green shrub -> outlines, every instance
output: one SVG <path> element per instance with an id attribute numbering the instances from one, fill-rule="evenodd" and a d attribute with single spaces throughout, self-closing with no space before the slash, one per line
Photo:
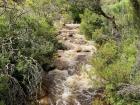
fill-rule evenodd
<path id="1" fill-rule="evenodd" d="M 127 83 L 130 82 L 130 78 L 131 70 L 135 62 L 136 51 L 136 47 L 134 43 L 129 43 L 129 41 L 124 42 L 122 47 L 122 51 L 118 49 L 118 48 L 115 42 L 113 41 L 108 41 L 100 47 L 99 48 L 97 53 L 93 59 L 93 61 L 94 67 L 98 75 L 101 75 L 98 77 L 101 77 L 106 80 L 113 84 L 123 83 Z"/>
<path id="2" fill-rule="evenodd" d="M 133 72 L 136 60 L 136 56 L 137 50 L 136 45 L 138 37 L 137 35 L 137 31 L 134 27 L 133 22 L 133 16 L 131 12 L 131 8 L 129 4 L 129 0 L 119 0 L 111 1 L 108 4 L 108 0 L 105 0 L 103 5 L 102 6 L 103 11 L 109 15 L 110 16 L 115 16 L 115 21 L 118 27 L 119 33 L 120 31 L 122 38 L 119 46 L 112 38 L 113 38 L 112 32 L 113 32 L 112 24 L 111 24 L 106 20 L 100 16 L 97 15 L 88 10 L 80 17 L 82 17 L 82 21 L 80 31 L 84 34 L 85 34 L 88 39 L 92 39 L 96 42 L 97 53 L 94 55 L 92 60 L 93 68 L 89 73 L 88 73 L 92 80 L 93 79 L 93 83 L 96 88 L 99 87 L 103 87 L 104 89 L 105 100 L 101 101 L 100 100 L 96 100 L 97 105 L 98 104 L 103 104 L 101 103 L 106 102 L 110 105 L 139 105 L 140 101 L 136 99 L 136 100 L 131 98 L 131 96 L 126 98 L 119 96 L 117 93 L 121 84 L 135 84 L 139 85 L 139 81 L 140 73 L 137 72 L 134 79 Z M 97 21 L 97 19 L 101 20 L 99 23 L 95 21 Z M 97 79 L 91 77 L 95 76 L 96 74 Z M 96 82 L 96 87 L 95 85 Z"/>
<path id="3" fill-rule="evenodd" d="M 10 5 L 12 9 L 9 9 L 3 13 L 0 17 L 0 58 L 1 56 L 0 63 L 0 101 L 1 103 L 5 103 L 7 105 L 17 105 L 21 104 L 26 105 L 30 104 L 31 101 L 36 102 L 38 91 L 42 82 L 42 68 L 41 66 L 46 63 L 51 63 L 51 59 L 52 59 L 54 54 L 58 48 L 59 44 L 56 38 L 56 33 L 55 29 L 49 19 L 44 16 L 33 12 L 34 11 L 30 11 L 23 13 L 23 7 L 19 5 L 13 4 L 15 5 L 9 4 Z M 31 10 L 31 8 L 27 6 L 28 7 L 24 6 L 28 9 Z"/>
<path id="4" fill-rule="evenodd" d="M 139 100 L 131 99 L 129 96 L 129 99 L 125 99 L 122 97 L 117 95 L 116 92 L 115 87 L 113 87 L 110 85 L 109 84 L 106 88 L 105 95 L 106 93 L 106 102 L 110 103 L 112 105 L 139 105 L 140 103 L 140 101 Z"/>
<path id="5" fill-rule="evenodd" d="M 85 35 L 87 39 L 91 39 L 96 37 L 93 35 L 97 32 L 96 31 L 100 30 L 104 25 L 103 24 L 102 18 L 98 15 L 92 12 L 87 9 L 85 10 L 83 15 L 81 15 L 82 22 L 81 23 L 80 29 L 81 33 Z"/>
<path id="6" fill-rule="evenodd" d="M 104 82 L 98 83 L 97 84 L 97 85 L 105 87 L 106 98 L 108 102 L 112 105 L 139 105 L 139 100 L 138 102 L 136 101 L 130 100 L 129 102 L 121 97 L 117 95 L 117 93 L 119 85 L 124 84 L 130 84 L 132 83 L 131 76 L 133 65 L 135 64 L 136 56 L 136 47 L 134 42 L 130 40 L 126 40 L 121 43 L 123 43 L 121 47 L 121 49 L 117 47 L 116 43 L 113 41 L 109 41 L 100 46 L 97 53 L 94 57 L 92 61 L 94 66 L 93 72 L 101 79 L 99 80 L 104 80 Z M 133 82 L 134 84 L 134 79 Z M 96 81 L 99 82 L 101 81 Z"/>
<path id="7" fill-rule="evenodd" d="M 80 13 L 81 14 L 83 14 L 84 9 L 77 8 L 77 5 L 71 4 L 69 10 L 71 16 L 75 24 L 76 23 L 80 23 L 81 21 Z"/>

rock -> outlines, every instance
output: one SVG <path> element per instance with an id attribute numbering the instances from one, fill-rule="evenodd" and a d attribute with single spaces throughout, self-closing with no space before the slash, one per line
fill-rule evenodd
<path id="1" fill-rule="evenodd" d="M 43 70 L 46 72 L 48 72 L 54 70 L 56 68 L 55 65 L 46 63 L 42 65 Z"/>
<path id="2" fill-rule="evenodd" d="M 63 40 L 66 40 L 64 41 L 69 40 L 65 37 L 63 37 Z"/>
<path id="3" fill-rule="evenodd" d="M 80 76 L 78 75 L 74 75 L 67 78 L 66 83 L 69 88 L 70 88 L 73 93 L 72 94 L 75 98 L 76 101 L 80 103 L 80 105 L 91 105 L 93 98 L 94 94 L 92 93 L 95 92 L 90 90 L 91 87 L 90 82 L 87 75 L 85 74 L 81 74 Z M 73 105 L 78 105 L 76 104 L 75 104 Z"/>
<path id="4" fill-rule="evenodd" d="M 118 90 L 117 94 L 125 98 L 130 99 L 128 98 L 135 99 L 140 99 L 140 85 L 134 85 L 128 84 L 124 84 L 119 87 L 119 92 Z"/>
<path id="5" fill-rule="evenodd" d="M 80 63 L 77 61 L 76 60 L 72 59 L 72 57 L 67 57 L 67 58 L 66 57 L 61 57 L 60 59 L 56 60 L 54 64 L 58 70 L 59 69 L 59 70 L 68 70 L 69 71 L 69 70 L 73 70 L 73 73 L 76 73 L 74 71 L 78 70 L 79 66 L 78 64 Z M 74 57 L 73 57 L 74 58 Z M 74 70 L 73 69 L 74 69 Z M 71 72 L 72 73 L 72 72 Z"/>
<path id="6" fill-rule="evenodd" d="M 94 96 L 95 94 L 95 90 L 91 89 L 87 89 L 89 90 L 82 90 L 82 91 L 77 93 L 77 100 L 79 101 L 81 105 L 93 105 Z"/>
<path id="7" fill-rule="evenodd" d="M 46 97 L 48 96 L 44 97 L 39 100 L 38 101 L 39 105 L 48 105 L 48 97 Z"/>
<path id="8" fill-rule="evenodd" d="M 80 66 L 78 61 L 70 61 L 69 64 L 68 72 L 70 76 L 71 75 L 76 74 L 78 70 L 79 71 L 80 70 Z"/>
<path id="9" fill-rule="evenodd" d="M 58 59 L 54 62 L 54 66 L 55 65 L 57 69 L 62 70 L 67 70 L 68 68 L 69 62 L 64 59 Z"/>
<path id="10" fill-rule="evenodd" d="M 81 38 L 79 40 L 78 38 L 76 39 L 75 37 L 74 42 L 76 44 L 80 44 L 81 45 L 82 44 L 83 45 L 87 43 L 87 41 Z"/>
<path id="11" fill-rule="evenodd" d="M 68 36 L 71 37 L 73 37 L 74 33 L 72 32 L 70 32 Z"/>
<path id="12" fill-rule="evenodd" d="M 67 50 L 74 49 L 75 47 L 76 46 L 69 41 L 71 40 L 68 40 L 62 43 L 67 47 Z"/>
<path id="13" fill-rule="evenodd" d="M 83 53 L 81 53 L 77 54 L 77 56 L 75 57 L 75 61 L 77 61 L 81 63 L 87 62 L 87 55 Z"/>
<path id="14" fill-rule="evenodd" d="M 37 96 L 38 96 L 38 100 L 39 100 L 46 96 L 47 93 L 46 92 L 44 89 L 46 87 L 41 86 L 43 87 L 39 88 Z"/>
<path id="15" fill-rule="evenodd" d="M 90 52 L 94 51 L 93 45 L 89 45 L 91 46 L 82 46 L 83 53 L 84 52 Z"/>
<path id="16" fill-rule="evenodd" d="M 75 74 L 76 70 L 74 69 L 68 69 L 68 73 L 70 76 Z"/>
<path id="17" fill-rule="evenodd" d="M 86 65 L 83 65 L 84 70 L 88 71 L 89 73 L 93 68 L 93 66 L 89 64 L 84 64 Z M 92 70 L 92 72 L 93 72 L 93 71 Z"/>
<path id="18" fill-rule="evenodd" d="M 55 103 L 60 97 L 61 99 L 61 96 L 59 95 L 63 94 L 64 88 L 64 82 L 68 76 L 68 72 L 65 70 L 66 71 L 54 70 L 52 72 L 51 70 L 48 74 L 44 73 L 43 78 L 43 84 L 47 93 L 48 93 L 48 95 L 51 99 L 52 102 L 54 102 L 53 105 L 55 105 Z"/>
<path id="19" fill-rule="evenodd" d="M 73 29 L 79 28 L 80 26 L 80 24 L 65 24 L 65 27 L 70 30 Z"/>
<path id="20" fill-rule="evenodd" d="M 82 50 L 82 48 L 81 47 L 77 47 L 76 50 L 76 52 L 81 52 Z"/>
<path id="21" fill-rule="evenodd" d="M 74 95 L 76 91 L 81 91 L 85 89 L 91 88 L 91 82 L 89 78 L 86 73 L 82 73 L 79 75 L 80 74 L 75 74 L 71 76 L 67 77 L 66 82 L 65 82 L 69 88 L 73 91 L 73 93 Z"/>

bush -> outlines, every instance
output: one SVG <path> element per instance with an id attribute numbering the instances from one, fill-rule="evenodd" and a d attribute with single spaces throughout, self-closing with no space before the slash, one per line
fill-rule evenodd
<path id="1" fill-rule="evenodd" d="M 107 21 L 102 18 L 100 19 L 104 22 L 101 23 L 103 23 L 101 27 L 89 28 L 90 30 L 87 31 L 86 27 L 90 24 L 85 22 L 86 21 L 91 20 L 89 21 L 95 22 L 96 18 L 95 19 L 96 15 L 92 20 L 86 18 L 86 17 L 90 18 L 93 16 L 86 15 L 83 23 L 80 25 L 84 24 L 86 30 L 84 34 L 89 32 L 90 34 L 90 38 L 92 38 L 95 40 L 97 49 L 98 49 L 96 54 L 93 57 L 92 64 L 93 62 L 93 70 L 89 72 L 91 79 L 93 74 L 97 76 L 97 81 L 96 79 L 95 81 L 93 77 L 93 81 L 97 86 L 95 87 L 100 87 L 104 88 L 105 101 L 104 99 L 103 102 L 107 102 L 110 105 L 138 105 L 140 104 L 139 97 L 133 98 L 132 99 L 132 96 L 125 97 L 127 96 L 121 96 L 117 94 L 119 90 L 121 90 L 120 86 L 122 86 L 122 84 L 128 84 L 136 86 L 139 85 L 139 77 L 140 77 L 139 73 L 137 73 L 134 78 L 133 72 L 135 72 L 135 68 L 134 68 L 136 60 L 136 56 L 137 50 L 136 51 L 137 35 L 136 30 L 133 24 L 132 26 L 133 20 L 131 10 L 131 8 L 129 4 L 129 0 L 120 0 L 118 1 L 114 1 L 117 3 L 112 3 L 113 1 L 110 3 L 106 5 L 102 6 L 103 10 L 107 13 L 112 15 L 115 16 L 115 21 L 117 25 L 122 37 L 121 41 L 119 46 L 115 41 L 112 40 L 112 35 L 111 33 L 112 29 L 112 25 L 108 24 Z M 102 104 L 102 100 L 96 100 L 98 105 L 98 102 Z M 135 97 L 135 92 L 134 95 Z"/>
<path id="2" fill-rule="evenodd" d="M 3 105 L 4 102 L 7 105 L 30 105 L 31 101 L 36 102 L 38 91 L 40 88 L 42 80 L 42 68 L 41 66 L 46 63 L 50 63 L 53 56 L 59 46 L 55 36 L 56 32 L 51 22 L 45 16 L 37 14 L 32 11 L 30 12 L 24 11 L 26 13 L 21 13 L 23 12 L 23 7 L 19 5 L 14 4 L 13 6 L 12 1 L 8 4 L 11 8 L 12 9 L 7 9 L 0 17 L 0 54 L 1 59 L 0 60 L 0 101 Z M 29 6 L 25 6 L 27 10 L 32 10 Z"/>
<path id="3" fill-rule="evenodd" d="M 96 30 L 98 34 L 99 29 L 100 31 L 103 26 L 104 26 L 103 23 L 101 16 L 98 15 L 92 12 L 87 9 L 85 10 L 83 15 L 81 15 L 82 22 L 81 23 L 80 29 L 81 33 L 85 35 L 87 39 L 91 39 L 96 37 L 94 35 L 96 32 Z"/>
<path id="4" fill-rule="evenodd" d="M 109 41 L 100 47 L 99 48 L 97 53 L 93 59 L 93 63 L 96 71 L 98 75 L 109 82 L 115 84 L 123 83 L 127 83 L 130 82 L 130 78 L 131 70 L 135 62 L 136 50 L 135 44 L 131 43 L 130 45 L 129 41 L 124 43 L 122 47 L 122 51 L 118 49 L 115 42 L 113 41 Z"/>
<path id="5" fill-rule="evenodd" d="M 75 24 L 76 23 L 80 23 L 81 21 L 80 13 L 81 14 L 83 14 L 84 10 L 84 9 L 77 8 L 77 5 L 71 4 L 69 10 L 71 16 Z"/>
<path id="6" fill-rule="evenodd" d="M 100 80 L 104 80 L 102 81 L 96 81 L 98 86 L 101 87 L 105 87 L 106 102 L 110 103 L 112 105 L 139 105 L 139 101 L 137 102 L 138 101 L 129 100 L 129 102 L 124 98 L 117 95 L 117 91 L 119 90 L 119 86 L 121 86 L 121 84 L 130 84 L 133 82 L 134 84 L 134 80 L 132 81 L 131 75 L 133 66 L 135 63 L 136 57 L 136 48 L 135 43 L 132 42 L 134 41 L 126 40 L 121 43 L 123 43 L 121 47 L 119 49 L 118 47 L 114 41 L 110 40 L 111 41 L 108 41 L 99 47 L 97 54 L 94 57 L 92 61 L 92 62 L 94 66 L 93 73 L 89 73 L 96 75 Z M 94 79 L 93 81 L 95 81 Z"/>

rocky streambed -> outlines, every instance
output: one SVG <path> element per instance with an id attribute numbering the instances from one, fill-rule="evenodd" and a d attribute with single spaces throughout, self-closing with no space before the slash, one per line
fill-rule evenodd
<path id="1" fill-rule="evenodd" d="M 90 80 L 86 72 L 90 70 L 91 70 L 92 66 L 90 65 L 89 61 L 94 53 L 96 52 L 96 48 L 94 46 L 94 42 L 90 41 L 87 41 L 84 35 L 80 35 L 79 32 L 79 24 L 66 24 L 60 31 L 60 33 L 57 38 L 66 48 L 65 50 L 58 50 L 56 60 L 55 59 L 54 64 L 56 67 L 55 69 L 47 73 L 44 73 L 43 76 L 43 86 L 45 87 L 45 91 L 47 94 L 48 95 L 39 100 L 40 105 L 92 105 L 93 99 L 93 98 L 96 94 L 96 91 L 92 89 L 91 81 Z"/>

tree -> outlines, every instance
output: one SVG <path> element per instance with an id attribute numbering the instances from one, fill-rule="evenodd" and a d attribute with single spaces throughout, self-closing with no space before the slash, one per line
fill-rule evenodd
<path id="1" fill-rule="evenodd" d="M 114 40 L 119 44 L 121 40 L 121 35 L 119 31 L 119 29 L 115 21 L 115 17 L 113 16 L 111 16 L 105 13 L 102 8 L 101 1 L 102 0 L 70 0 L 70 3 L 78 6 L 76 7 L 79 8 L 81 10 L 87 8 L 97 14 L 100 15 L 104 16 L 105 18 L 109 20 L 112 24 L 112 29 L 113 29 L 112 33 L 114 36 Z"/>

